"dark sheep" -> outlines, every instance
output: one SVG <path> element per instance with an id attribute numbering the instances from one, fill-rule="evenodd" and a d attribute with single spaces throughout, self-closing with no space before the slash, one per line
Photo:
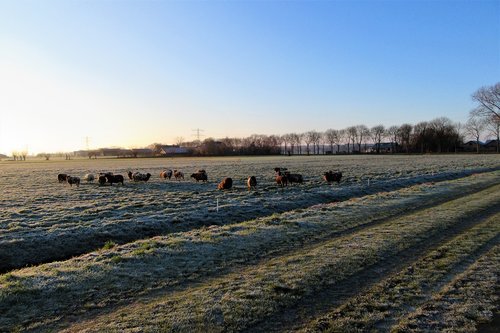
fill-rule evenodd
<path id="1" fill-rule="evenodd" d="M 233 181 L 232 182 L 232 178 L 228 177 L 225 177 L 218 185 L 218 189 L 220 190 L 224 190 L 231 189 Z"/>
<path id="2" fill-rule="evenodd" d="M 247 186 L 249 190 L 253 188 L 256 188 L 257 182 L 256 177 L 254 176 L 250 176 L 249 178 L 248 176 L 247 182 Z"/>
<path id="3" fill-rule="evenodd" d="M 121 175 L 111 175 L 113 174 L 104 176 L 105 178 L 105 182 L 109 182 L 111 186 L 114 183 L 121 183 L 123 186 L 124 182 L 124 177 Z M 99 178 L 99 182 L 101 185 L 101 175 Z"/>
<path id="4" fill-rule="evenodd" d="M 195 179 L 197 182 L 201 180 L 201 181 L 206 182 L 208 181 L 208 177 L 206 172 L 203 170 L 198 170 L 198 172 L 191 174 L 191 176 L 190 177 Z"/>
<path id="5" fill-rule="evenodd" d="M 74 183 L 78 188 L 80 184 L 80 178 L 78 177 L 73 177 L 68 175 L 66 178 L 67 183 L 68 183 L 71 187 Z"/>
<path id="6" fill-rule="evenodd" d="M 323 174 L 323 179 L 329 183 L 334 182 L 340 183 L 342 177 L 342 173 L 340 172 L 336 172 L 328 171 Z"/>
<path id="7" fill-rule="evenodd" d="M 67 174 L 58 174 L 58 179 L 59 183 L 66 182 L 67 178 Z"/>
<path id="8" fill-rule="evenodd" d="M 106 176 L 102 175 L 99 175 L 98 179 L 99 185 L 105 185 L 106 181 L 107 181 Z"/>
<path id="9" fill-rule="evenodd" d="M 285 172 L 285 174 L 287 178 L 288 182 L 290 182 L 290 184 L 297 183 L 301 184 L 302 182 L 303 184 L 303 178 L 301 174 L 290 174 L 289 172 Z"/>
<path id="10" fill-rule="evenodd" d="M 173 171 L 174 177 L 175 179 L 179 181 L 180 181 L 181 178 L 184 179 L 184 175 L 183 172 L 176 170 Z"/>

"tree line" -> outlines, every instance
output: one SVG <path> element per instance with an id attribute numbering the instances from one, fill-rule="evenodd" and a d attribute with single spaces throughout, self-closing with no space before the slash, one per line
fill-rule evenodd
<path id="1" fill-rule="evenodd" d="M 340 129 L 328 129 L 323 132 L 313 130 L 301 133 L 289 133 L 281 135 L 260 135 L 256 134 L 243 138 L 227 138 L 219 139 L 209 138 L 202 141 L 198 140 L 186 142 L 180 137 L 176 139 L 177 146 L 189 148 L 192 155 L 210 156 L 231 155 L 270 155 L 279 154 L 298 155 L 374 153 L 440 153 L 460 151 L 466 137 L 474 138 L 479 153 L 481 136 L 486 133 L 496 139 L 496 153 L 500 152 L 500 82 L 490 86 L 481 87 L 472 96 L 473 101 L 477 103 L 476 107 L 470 112 L 468 121 L 464 124 L 454 122 L 448 118 L 441 117 L 428 121 L 424 121 L 413 125 L 408 123 L 386 127 L 381 124 L 370 128 L 363 124 Z M 27 154 L 12 153 L 15 158 L 24 159 Z M 156 147 L 161 147 L 161 144 L 152 144 L 153 155 Z"/>
<path id="2" fill-rule="evenodd" d="M 202 142 L 197 141 L 182 144 L 186 146 L 197 147 L 196 153 L 202 155 L 228 155 L 237 154 L 248 155 L 257 154 L 261 155 L 286 153 L 290 155 L 303 154 L 330 154 L 371 152 L 376 153 L 388 152 L 395 153 L 433 153 L 456 152 L 461 149 L 465 137 L 471 137 L 475 139 L 478 153 L 480 148 L 480 138 L 487 130 L 487 134 L 496 138 L 496 153 L 500 152 L 500 82 L 491 86 L 481 87 L 471 97 L 478 105 L 470 112 L 468 121 L 464 124 L 452 122 L 449 118 L 441 117 L 428 121 L 420 122 L 414 125 L 406 123 L 401 125 L 386 127 L 382 124 L 369 128 L 364 125 L 351 126 L 343 129 L 328 129 L 322 133 L 314 130 L 302 133 L 289 133 L 282 135 L 255 135 L 245 138 L 228 138 L 217 140 L 210 138 Z"/>

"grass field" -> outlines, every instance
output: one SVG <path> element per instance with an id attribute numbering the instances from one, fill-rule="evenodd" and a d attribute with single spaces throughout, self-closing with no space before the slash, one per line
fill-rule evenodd
<path id="1" fill-rule="evenodd" d="M 0 331 L 218 332 L 325 331 L 329 332 L 406 331 L 470 331 L 497 324 L 500 263 L 500 157 L 493 155 L 443 155 L 437 156 L 347 156 L 239 158 L 123 159 L 22 162 L 1 162 L 0 261 Z M 76 176 L 107 171 L 125 175 L 128 170 L 153 173 L 150 182 L 108 186 L 84 184 L 77 188 L 57 183 L 57 173 L 66 173 Z M 282 189 L 275 184 L 273 167 L 284 167 L 304 175 L 305 183 Z M 186 181 L 161 180 L 158 175 L 165 168 L 183 170 Z M 327 170 L 343 171 L 342 183 L 329 185 L 322 181 L 321 174 Z M 208 171 L 209 182 L 205 184 L 188 179 L 191 173 L 202 168 Z M 215 186 L 224 177 L 233 177 L 234 189 L 219 192 Z M 243 180 L 254 174 L 259 182 L 256 190 L 247 191 Z"/>

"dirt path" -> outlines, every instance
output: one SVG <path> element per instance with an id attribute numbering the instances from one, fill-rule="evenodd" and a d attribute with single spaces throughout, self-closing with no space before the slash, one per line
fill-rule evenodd
<path id="1" fill-rule="evenodd" d="M 322 289 L 306 297 L 292 307 L 284 309 L 280 314 L 273 314 L 272 320 L 265 320 L 243 332 L 286 332 L 300 330 L 304 330 L 306 325 L 326 312 L 342 305 L 351 298 L 360 294 L 394 274 L 408 267 L 414 266 L 416 262 L 446 242 L 463 233 L 487 219 L 493 217 L 500 220 L 500 207 L 493 206 L 482 212 L 466 216 L 450 230 L 427 239 L 417 246 L 398 253 L 394 256 L 385 258 L 374 265 L 367 267 L 353 276 L 337 284 Z M 499 243 L 500 236 L 496 236 L 477 249 L 450 271 L 442 279 L 438 285 L 428 286 L 427 292 L 422 292 L 430 299 L 430 291 L 448 282 L 456 275 L 460 273 L 481 256 Z M 379 331 L 387 331 L 396 320 L 393 316 L 388 316 L 383 321 L 378 321 L 376 327 L 371 327 Z M 318 324 L 315 330 L 322 331 L 326 326 Z"/>

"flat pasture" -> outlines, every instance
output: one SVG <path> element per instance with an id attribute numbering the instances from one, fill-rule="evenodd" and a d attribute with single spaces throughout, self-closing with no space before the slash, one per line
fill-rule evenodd
<path id="1" fill-rule="evenodd" d="M 379 331 L 432 331 L 453 330 L 472 331 L 498 317 L 498 288 L 500 236 L 500 157 L 496 155 L 439 155 L 399 156 L 321 156 L 70 160 L 66 161 L 0 162 L 0 314 L 0 331 L 125 331 L 164 332 Z M 86 173 L 112 172 L 126 176 L 125 185 L 102 186 L 82 180 Z M 304 183 L 281 188 L 274 181 L 274 167 L 285 167 L 304 176 Z M 184 171 L 184 181 L 160 180 L 159 173 L 167 168 Z M 129 181 L 125 174 L 129 171 L 151 172 L 152 178 L 147 183 Z M 82 184 L 77 187 L 56 181 L 58 172 L 81 177 Z M 320 177 L 327 170 L 340 171 L 344 174 L 341 183 L 328 184 Z M 199 169 L 205 169 L 208 174 L 208 183 L 196 182 L 188 176 Z M 217 184 L 223 177 L 232 177 L 234 186 L 228 191 L 217 190 Z M 257 176 L 257 189 L 248 190 L 244 181 L 251 175 Z M 438 325 L 431 320 L 435 308 L 442 309 Z"/>

